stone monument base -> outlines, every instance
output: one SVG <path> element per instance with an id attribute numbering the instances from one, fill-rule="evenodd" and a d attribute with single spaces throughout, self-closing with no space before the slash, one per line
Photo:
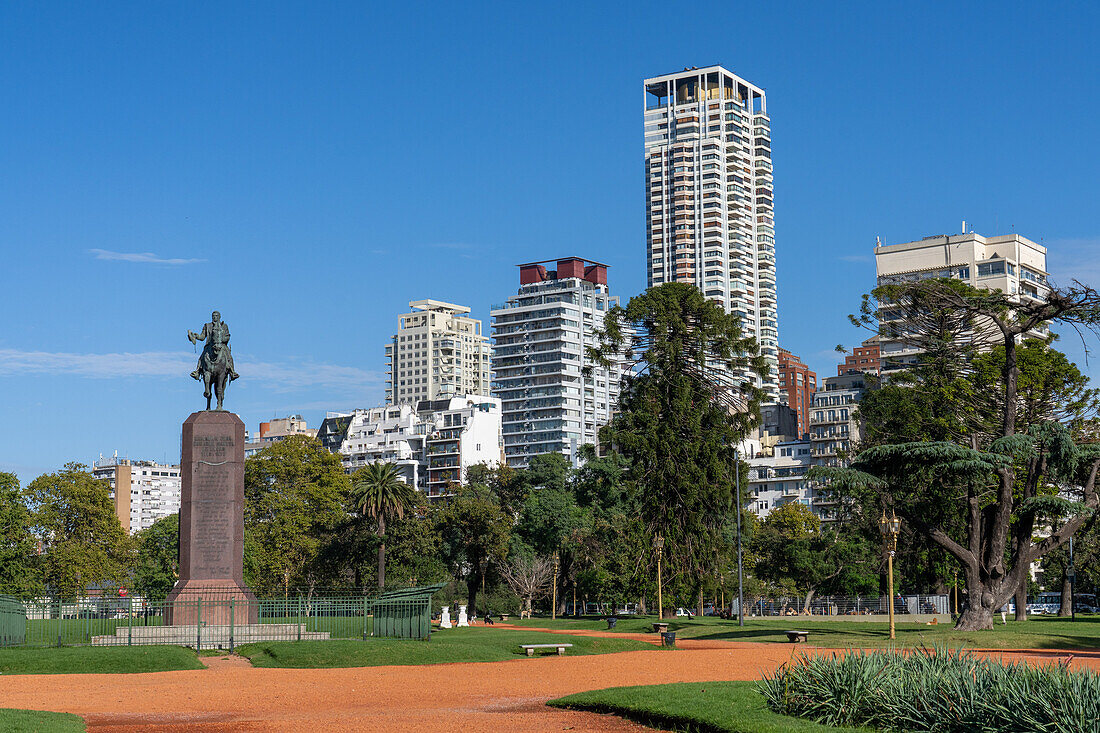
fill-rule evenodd
<path id="1" fill-rule="evenodd" d="M 223 626 L 259 623 L 259 603 L 255 595 L 242 584 L 232 580 L 179 581 L 167 597 L 165 608 L 165 625 L 194 625 L 198 624 Z"/>

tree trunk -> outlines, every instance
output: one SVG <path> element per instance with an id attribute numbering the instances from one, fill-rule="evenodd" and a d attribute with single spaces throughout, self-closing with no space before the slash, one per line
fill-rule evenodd
<path id="1" fill-rule="evenodd" d="M 1069 579 L 1068 572 L 1063 577 L 1061 592 L 1060 607 L 1058 616 L 1067 618 L 1072 616 L 1072 586 Z"/>
<path id="2" fill-rule="evenodd" d="M 704 592 L 701 583 L 698 590 L 697 614 L 699 618 L 703 618 L 703 607 L 704 601 L 703 594 Z"/>
<path id="3" fill-rule="evenodd" d="M 972 604 L 968 603 L 966 609 L 962 611 L 958 622 L 954 628 L 960 631 L 972 631 L 989 630 L 993 628 L 993 613 L 991 609 L 985 608 L 978 604 Z"/>
<path id="4" fill-rule="evenodd" d="M 385 580 L 385 523 L 384 516 L 380 514 L 378 521 L 378 534 L 380 539 L 380 543 L 378 551 L 377 570 L 377 578 L 378 588 L 380 592 L 384 590 Z"/>
<path id="5" fill-rule="evenodd" d="M 1026 608 L 1027 602 L 1027 575 L 1015 593 L 1015 621 L 1026 621 L 1028 617 Z"/>
<path id="6" fill-rule="evenodd" d="M 479 582 L 480 582 L 476 571 L 471 573 L 467 580 L 467 584 L 468 596 L 467 600 L 468 608 L 468 613 L 473 614 L 477 599 Z"/>
<path id="7" fill-rule="evenodd" d="M 811 587 L 808 591 L 805 597 L 803 607 L 803 611 L 808 613 L 812 599 L 815 594 L 815 588 Z"/>

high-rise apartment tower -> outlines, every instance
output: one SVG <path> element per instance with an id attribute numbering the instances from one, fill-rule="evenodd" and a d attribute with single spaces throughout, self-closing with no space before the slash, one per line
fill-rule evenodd
<path id="1" fill-rule="evenodd" d="M 489 394 L 489 338 L 481 334 L 481 321 L 467 316 L 471 308 L 430 299 L 409 302 L 411 312 L 399 316 L 399 329 L 386 348 L 388 382 L 386 392 L 386 404 L 417 404 L 421 401 L 443 399 L 468 394 Z"/>
<path id="2" fill-rule="evenodd" d="M 618 399 L 625 363 L 616 362 L 612 370 L 590 362 L 585 349 L 599 345 L 595 330 L 601 328 L 607 311 L 618 303 L 618 298 L 610 295 L 607 283 L 607 266 L 577 257 L 520 265 L 520 289 L 506 303 L 492 306 L 494 395 L 501 398 L 503 405 L 503 441 L 507 465 L 524 468 L 534 455 L 556 452 L 566 455 L 576 466 L 582 444 L 596 444 L 598 428 L 610 421 Z"/>
<path id="3" fill-rule="evenodd" d="M 644 83 L 644 115 L 648 283 L 650 287 L 669 282 L 693 283 L 708 297 L 740 317 L 744 331 L 756 337 L 761 353 L 769 363 L 769 373 L 763 380 L 749 372 L 733 375 L 761 386 L 772 401 L 778 399 L 778 332 L 770 123 L 764 90 L 715 65 L 646 79 Z"/>

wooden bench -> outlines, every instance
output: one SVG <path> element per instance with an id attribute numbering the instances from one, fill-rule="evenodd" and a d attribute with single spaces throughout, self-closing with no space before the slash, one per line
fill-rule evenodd
<path id="1" fill-rule="evenodd" d="M 807 641 L 809 631 L 798 631 L 790 630 L 785 632 L 790 642 L 795 643 L 802 643 Z"/>
<path id="2" fill-rule="evenodd" d="M 669 624 L 662 622 L 655 622 L 651 625 L 653 626 L 653 631 L 659 633 L 667 632 Z"/>
<path id="3" fill-rule="evenodd" d="M 536 649 L 548 649 L 552 648 L 557 649 L 557 654 L 560 656 L 564 655 L 566 648 L 570 648 L 574 645 L 570 643 L 562 643 L 560 644 L 550 643 L 548 644 L 536 644 L 520 645 L 526 652 L 527 656 L 533 656 Z"/>
<path id="4" fill-rule="evenodd" d="M 500 618 L 502 622 L 507 622 L 508 620 L 509 615 L 507 614 L 500 614 Z"/>

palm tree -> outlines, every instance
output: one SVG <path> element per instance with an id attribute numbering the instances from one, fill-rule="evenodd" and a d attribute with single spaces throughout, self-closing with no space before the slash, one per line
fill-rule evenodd
<path id="1" fill-rule="evenodd" d="M 387 519 L 399 519 L 416 504 L 416 490 L 401 478 L 398 467 L 392 463 L 375 463 L 367 466 L 359 472 L 359 476 L 352 487 L 352 496 L 356 506 L 364 517 L 369 517 L 377 521 L 377 534 L 380 540 L 378 552 L 378 587 L 380 591 L 385 587 L 385 535 Z"/>

